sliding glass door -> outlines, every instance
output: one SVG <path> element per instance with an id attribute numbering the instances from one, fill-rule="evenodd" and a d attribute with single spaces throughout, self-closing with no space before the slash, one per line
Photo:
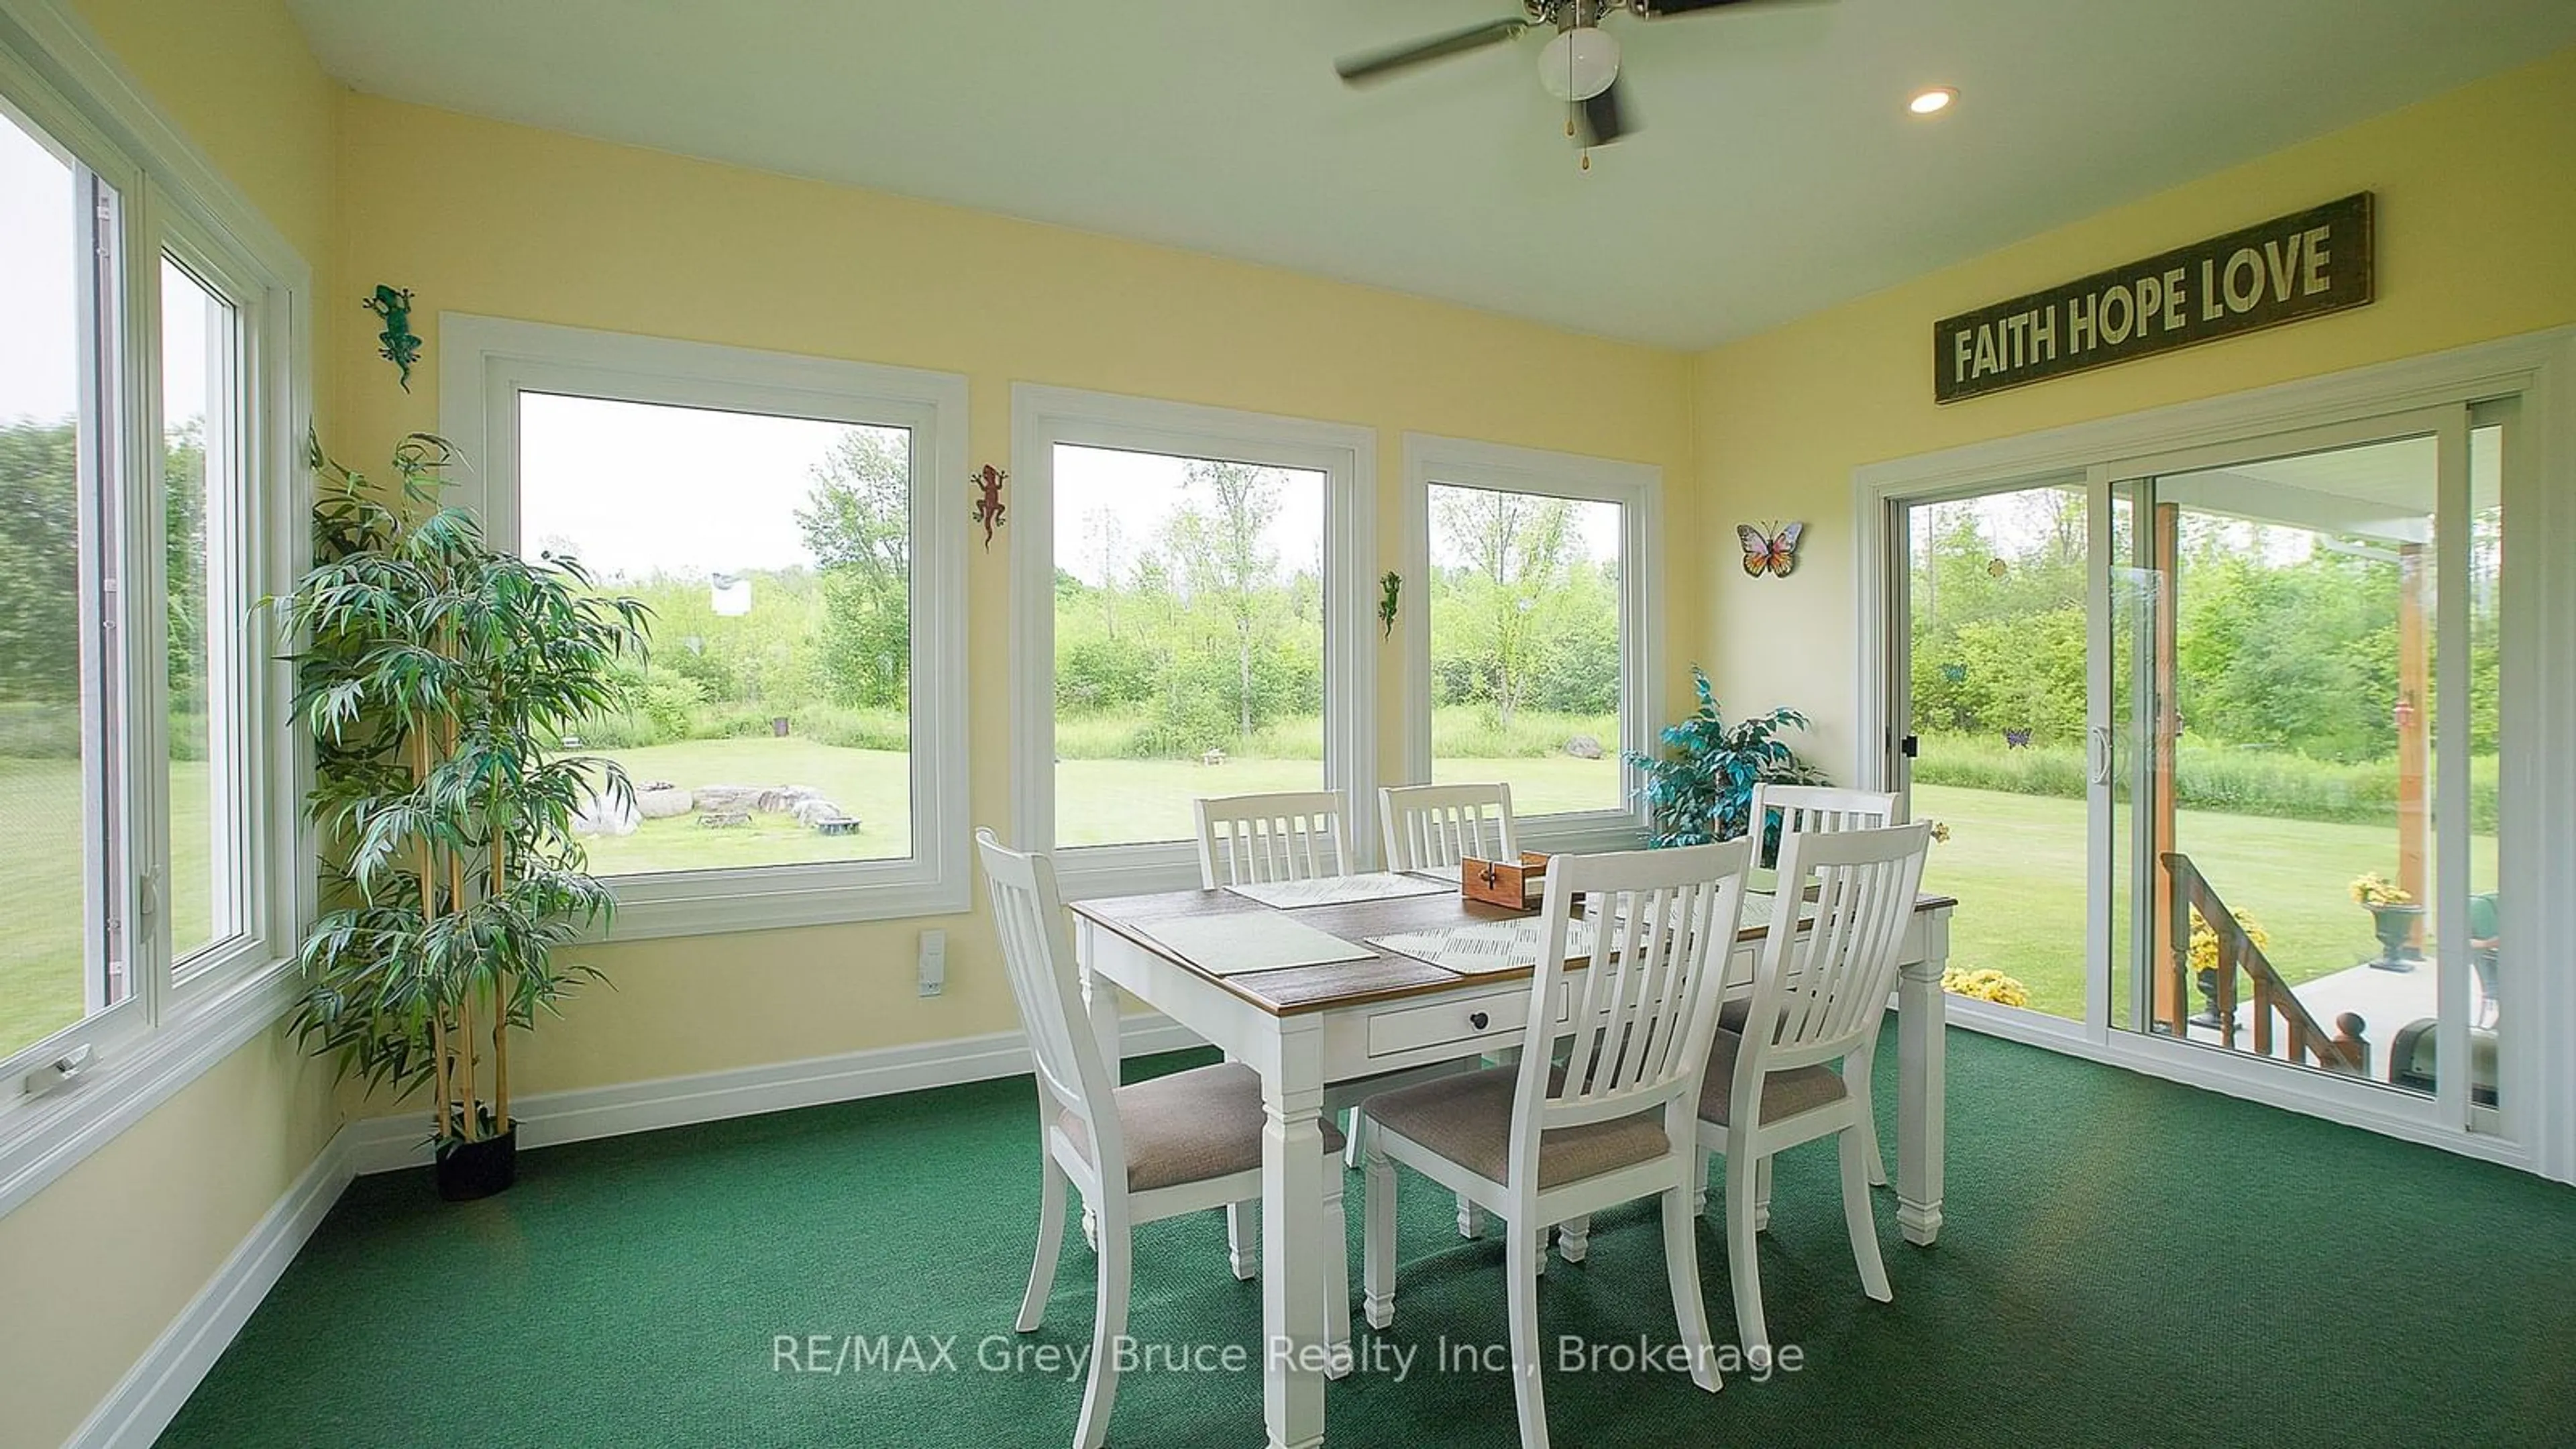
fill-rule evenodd
<path id="1" fill-rule="evenodd" d="M 1926 868 L 1924 889 L 1992 905 L 1956 913 L 1951 957 L 1967 988 L 1999 1002 L 2070 1022 L 2086 1021 L 2092 969 L 2089 786 L 2088 590 L 2093 578 L 2089 493 L 2081 476 L 2011 489 L 1907 502 L 1896 537 L 1905 540 L 1902 684 L 1911 815 L 1942 826 Z"/>
<path id="2" fill-rule="evenodd" d="M 2245 444 L 2103 463 L 2077 475 L 1891 503 L 1889 514 L 1896 653 L 1890 662 L 1893 763 L 1911 814 L 1949 827 L 1926 872 L 1929 886 L 1961 897 L 1951 953 L 1966 992 L 2019 1011 L 2027 1029 L 2188 1058 L 2230 1073 L 2323 1072 L 2367 1088 L 2436 1099 L 2439 1121 L 2489 1123 L 2498 1101 L 2498 1030 L 2514 976 L 2497 863 L 2506 582 L 2501 484 L 2516 414 L 2511 403 L 2437 409 Z"/>

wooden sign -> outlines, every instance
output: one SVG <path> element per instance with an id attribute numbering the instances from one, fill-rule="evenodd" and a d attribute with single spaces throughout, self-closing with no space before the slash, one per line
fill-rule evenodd
<path id="1" fill-rule="evenodd" d="M 2373 194 L 2366 192 L 1941 321 L 1934 326 L 1935 400 L 1944 403 L 2363 305 L 2373 300 Z"/>

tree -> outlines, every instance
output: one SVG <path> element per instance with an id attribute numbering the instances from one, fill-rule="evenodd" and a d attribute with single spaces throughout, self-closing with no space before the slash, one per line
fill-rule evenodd
<path id="1" fill-rule="evenodd" d="M 1212 600 L 1231 623 L 1235 642 L 1238 733 L 1247 738 L 1253 733 L 1255 705 L 1254 656 L 1263 594 L 1274 578 L 1278 561 L 1263 545 L 1263 535 L 1279 511 L 1281 479 L 1277 470 L 1236 462 L 1194 459 L 1187 461 L 1184 476 L 1185 504 L 1172 521 L 1173 553 L 1184 561 L 1191 594 Z"/>
<path id="2" fill-rule="evenodd" d="M 0 700 L 60 705 L 76 701 L 80 692 L 79 605 L 79 442 L 75 423 L 0 425 Z M 203 436 L 201 424 L 193 420 L 168 434 L 164 459 L 165 558 L 169 631 L 168 675 L 177 708 L 202 707 L 207 598 Z"/>
<path id="3" fill-rule="evenodd" d="M 191 419 L 166 435 L 164 451 L 164 515 L 166 572 L 167 672 L 173 712 L 202 718 L 207 708 L 208 557 L 203 419 Z M 172 742 L 175 749 L 202 751 L 203 742 L 195 729 L 174 732 Z"/>
<path id="4" fill-rule="evenodd" d="M 1090 539 L 1101 582 L 1100 591 L 1105 632 L 1112 642 L 1117 638 L 1116 601 L 1119 590 L 1119 553 L 1123 540 L 1122 528 L 1115 512 L 1106 508 L 1097 508 L 1087 516 L 1085 527 Z"/>
<path id="5" fill-rule="evenodd" d="M 806 507 L 796 513 L 798 526 L 824 580 L 824 615 L 815 664 L 826 692 L 844 704 L 897 706 L 908 698 L 909 628 L 910 455 L 904 435 L 886 430 L 854 428 L 847 431 L 815 469 Z"/>
<path id="6" fill-rule="evenodd" d="M 78 449 L 73 423 L 22 424 L 0 428 L 0 700 L 60 704 L 77 699 L 79 687 L 79 599 Z"/>
<path id="7" fill-rule="evenodd" d="M 1472 655 L 1484 698 L 1505 728 L 1525 701 L 1550 641 L 1570 624 L 1567 587 L 1574 542 L 1573 507 L 1571 501 L 1481 488 L 1443 488 L 1435 491 L 1435 518 L 1445 545 L 1464 561 L 1458 601 L 1462 640 Z"/>

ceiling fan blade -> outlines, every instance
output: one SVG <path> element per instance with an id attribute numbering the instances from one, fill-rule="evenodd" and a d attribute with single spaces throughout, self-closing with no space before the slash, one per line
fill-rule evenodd
<path id="1" fill-rule="evenodd" d="M 1511 18 L 1486 23 L 1399 46 L 1342 57 L 1334 63 L 1337 74 L 1346 82 L 1359 83 L 1427 62 L 1517 38 L 1530 26 L 1525 18 Z"/>
<path id="2" fill-rule="evenodd" d="M 1614 80 L 1611 86 L 1580 104 L 1581 140 L 1586 147 L 1605 146 L 1636 128 L 1625 115 L 1618 82 Z"/>
<path id="3" fill-rule="evenodd" d="M 1755 5 L 1777 5 L 1787 3 L 1810 3 L 1810 0 L 1644 0 L 1636 11 L 1647 19 L 1658 19 L 1715 9 Z"/>

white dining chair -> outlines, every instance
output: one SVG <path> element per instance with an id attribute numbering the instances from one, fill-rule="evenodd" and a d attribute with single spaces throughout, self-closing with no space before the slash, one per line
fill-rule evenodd
<path id="1" fill-rule="evenodd" d="M 1709 1152 L 1726 1156 L 1726 1241 L 1742 1352 L 1768 1354 L 1756 1248 L 1763 1165 L 1782 1150 L 1831 1136 L 1839 1143 L 1844 1211 L 1854 1256 L 1868 1297 L 1886 1302 L 1892 1295 L 1879 1249 L 1868 1176 L 1868 1155 L 1875 1131 L 1872 1101 L 1852 1072 L 1852 1064 L 1873 1047 L 1896 980 L 1903 938 L 1919 888 L 1931 827 L 1921 822 L 1880 829 L 1790 833 L 1783 838 L 1773 919 L 1760 953 L 1744 1032 L 1717 1031 L 1698 1107 L 1698 1184 L 1704 1197 Z M 1812 905 L 1801 906 L 1808 882 L 1817 887 Z M 1800 930 L 1801 910 L 1812 910 L 1812 926 Z"/>
<path id="2" fill-rule="evenodd" d="M 1832 787 L 1758 782 L 1753 785 L 1748 814 L 1749 832 L 1759 839 L 1768 835 L 1767 818 L 1775 810 L 1781 815 L 1781 832 L 1885 828 L 1894 819 L 1896 796 L 1890 793 Z"/>
<path id="3" fill-rule="evenodd" d="M 1403 1163 L 1505 1220 L 1508 1318 L 1521 1444 L 1529 1449 L 1547 1445 L 1536 1293 L 1546 1227 L 1641 1197 L 1660 1198 L 1670 1292 L 1694 1383 L 1712 1392 L 1721 1387 L 1700 1293 L 1694 1208 L 1695 1122 L 1752 851 L 1742 841 L 1682 849 L 1554 858 L 1550 863 L 1520 1062 L 1377 1095 L 1367 1101 L 1363 1300 L 1368 1322 L 1381 1330 L 1392 1324 L 1395 1296 L 1396 1162 Z M 1582 933 L 1593 938 L 1579 985 L 1565 971 L 1578 896 L 1587 901 Z M 1571 1010 L 1561 1019 L 1555 1006 L 1563 989 Z M 1555 1049 L 1561 1036 L 1570 1040 L 1560 1067 Z"/>
<path id="4" fill-rule="evenodd" d="M 1339 789 L 1200 797 L 1194 801 L 1202 889 L 1335 877 L 1350 873 L 1349 836 L 1344 794 Z M 1256 1213 L 1249 1206 L 1228 1210 L 1229 1241 L 1238 1276 L 1249 1277 L 1258 1235 Z M 1357 1096 L 1328 1094 L 1327 1113 L 1355 1114 Z M 1345 1136 L 1347 1167 L 1358 1167 L 1354 1120 Z"/>
<path id="5" fill-rule="evenodd" d="M 1883 828 L 1893 822 L 1897 798 L 1892 793 L 1840 788 L 1758 782 L 1753 786 L 1748 819 L 1756 840 L 1768 838 L 1767 820 L 1772 811 L 1779 812 L 1781 839 L 1791 833 Z M 1857 1094 L 1868 1095 L 1874 1050 L 1857 1056 L 1848 1083 Z M 1869 1147 L 1870 1182 L 1876 1187 L 1888 1183 L 1883 1153 L 1873 1125 Z M 1747 1003 L 1739 998 L 1721 1014 L 1721 1029 L 1741 1032 Z M 1757 1229 L 1767 1226 L 1769 1195 L 1766 1167 L 1757 1202 Z M 1757 857 L 1764 854 L 1757 844 Z"/>
<path id="6" fill-rule="evenodd" d="M 1203 888 L 1313 879 L 1351 874 L 1345 795 L 1339 789 L 1202 797 L 1194 802 L 1198 831 L 1197 840 Z"/>
<path id="7" fill-rule="evenodd" d="M 1118 1347 L 1127 1331 L 1134 1227 L 1160 1219 L 1259 1199 L 1266 1115 L 1258 1074 L 1231 1061 L 1121 1086 L 1100 1049 L 1081 999 L 1055 875 L 1049 859 L 999 846 L 989 829 L 977 833 L 1006 970 L 1034 1058 L 1041 1132 L 1041 1215 L 1033 1266 L 1015 1327 L 1024 1334 L 1040 1327 L 1063 1241 L 1067 1182 L 1078 1188 L 1096 1223 L 1097 1303 L 1088 1381 L 1075 1439 L 1076 1449 L 1096 1449 L 1104 1443 L 1119 1383 Z M 1337 1368 L 1350 1363 L 1347 1252 L 1328 1255 L 1324 1333 Z M 1325 1174 L 1324 1239 L 1331 1245 L 1346 1242 L 1340 1173 Z M 1325 1149 L 1339 1152 L 1342 1135 L 1326 1122 Z"/>
<path id="8" fill-rule="evenodd" d="M 1307 792 L 1277 792 L 1201 798 L 1195 801 L 1202 890 L 1229 885 L 1323 878 L 1351 873 L 1344 794 L 1337 790 Z M 1355 1171 L 1360 1165 L 1361 1128 L 1356 1107 L 1369 1092 L 1458 1070 L 1459 1064 L 1440 1065 L 1330 1086 L 1325 1094 L 1324 1111 L 1344 1120 L 1345 1166 Z M 1228 1210 L 1229 1241 L 1238 1276 L 1250 1276 L 1258 1237 L 1257 1210 L 1249 1205 Z M 1472 1207 L 1461 1199 L 1457 1226 L 1462 1237 L 1479 1237 L 1482 1228 Z"/>
<path id="9" fill-rule="evenodd" d="M 1499 782 L 1389 787 L 1380 789 L 1381 819 L 1387 871 L 1430 871 L 1454 868 L 1464 856 L 1515 861 L 1519 854 L 1508 784 Z"/>
<path id="10" fill-rule="evenodd" d="M 1519 853 L 1508 783 L 1490 783 L 1381 787 L 1381 820 L 1388 871 L 1453 871 L 1464 856 L 1517 861 Z M 1482 1212 L 1468 1196 L 1458 1197 L 1457 1230 L 1463 1238 L 1482 1236 Z M 1354 1118 L 1350 1125 L 1351 1144 L 1347 1152 L 1356 1167 L 1364 1146 L 1365 1124 Z M 1391 1080 L 1362 1084 L 1371 1092 L 1399 1084 Z M 1453 1070 L 1473 1069 L 1473 1063 L 1461 1062 Z M 1508 1053 L 1487 1060 L 1514 1060 Z"/>

